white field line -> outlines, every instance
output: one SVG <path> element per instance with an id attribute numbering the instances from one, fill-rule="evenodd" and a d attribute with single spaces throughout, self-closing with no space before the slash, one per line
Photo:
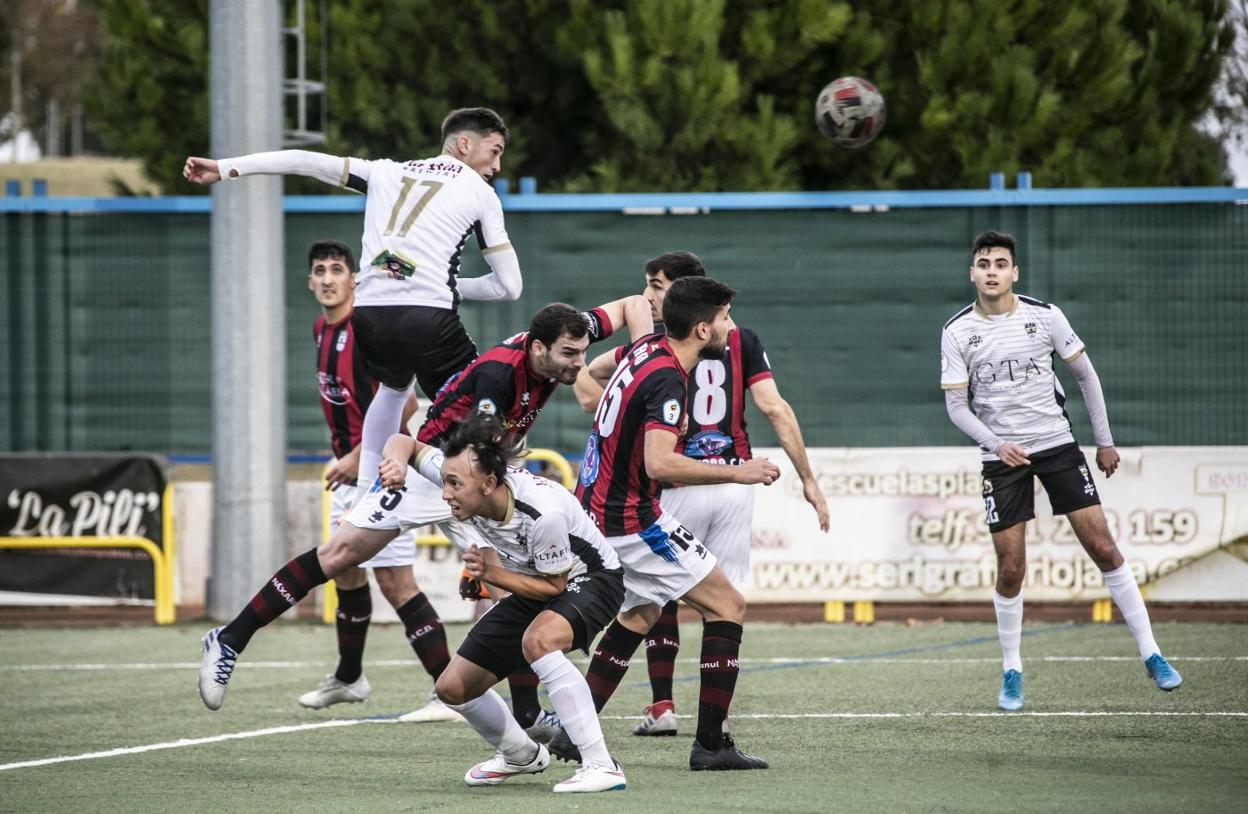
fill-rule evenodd
<path id="1" fill-rule="evenodd" d="M 912 665 L 917 664 L 980 664 L 1001 662 L 998 658 L 820 657 L 776 657 L 772 658 L 741 658 L 741 664 L 833 664 L 837 665 L 878 664 Z M 199 669 L 200 662 L 80 663 L 0 665 L 0 672 L 170 670 Z M 329 661 L 254 661 L 239 660 L 238 669 L 287 669 L 324 668 L 333 664 Z M 1042 662 L 1135 662 L 1140 660 L 1135 656 L 1035 656 L 1026 660 Z M 1169 662 L 1248 662 L 1248 656 L 1167 656 Z M 366 667 L 412 667 L 420 664 L 414 659 L 367 661 Z M 679 658 L 680 663 L 697 664 L 698 658 Z"/>
<path id="2" fill-rule="evenodd" d="M 875 712 L 848 712 L 785 714 L 732 714 L 733 719 L 900 719 L 925 718 L 1012 718 L 1091 717 L 1191 717 L 1248 719 L 1248 711 L 1175 712 L 1130 711 L 1118 712 L 1094 711 L 1054 711 L 1050 712 L 923 712 L 901 713 Z M 199 738 L 187 739 L 34 760 L 0 764 L 0 771 L 4 771 L 135 754 L 321 729 L 373 723 L 397 723 L 397 717 L 342 719 L 307 724 L 268 728 Z M 623 716 L 599 716 L 604 720 L 634 720 L 636 715 Z"/>

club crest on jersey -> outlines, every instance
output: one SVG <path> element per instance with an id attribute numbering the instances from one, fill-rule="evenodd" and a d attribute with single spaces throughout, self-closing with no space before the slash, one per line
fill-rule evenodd
<path id="1" fill-rule="evenodd" d="M 662 405 L 662 420 L 667 424 L 675 426 L 679 423 L 681 409 L 681 405 L 679 401 L 674 399 L 670 399 Z"/>
<path id="2" fill-rule="evenodd" d="M 493 400 L 486 398 L 482 398 L 477 405 L 477 411 L 482 414 L 491 415 L 496 415 L 498 411 L 497 406 Z"/>
<path id="3" fill-rule="evenodd" d="M 346 347 L 349 337 L 347 332 L 344 331 L 339 333 L 336 344 L 336 350 L 341 353 Z"/>
<path id="4" fill-rule="evenodd" d="M 1024 328 L 1027 334 L 1032 338 L 1036 338 L 1037 332 L 1037 324 L 1034 322 L 1025 323 Z"/>
<path id="5" fill-rule="evenodd" d="M 973 348 L 977 346 L 982 343 L 982 338 L 978 335 L 973 335 L 968 339 L 968 345 Z"/>
<path id="6" fill-rule="evenodd" d="M 702 431 L 686 439 L 684 454 L 689 457 L 700 458 L 716 456 L 732 445 L 732 439 L 725 434 L 715 431 Z"/>
<path id="7" fill-rule="evenodd" d="M 579 480 L 582 486 L 588 487 L 595 481 L 598 475 L 600 464 L 600 457 L 598 447 L 598 439 L 596 434 L 591 434 L 588 438 L 584 457 L 579 475 Z"/>

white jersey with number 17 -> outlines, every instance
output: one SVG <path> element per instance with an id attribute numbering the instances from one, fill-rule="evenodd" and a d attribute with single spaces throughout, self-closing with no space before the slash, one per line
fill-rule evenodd
<path id="1" fill-rule="evenodd" d="M 402 162 L 341 157 L 308 151 L 287 150 L 219 160 L 221 178 L 228 180 L 253 174 L 304 174 L 366 195 L 365 220 L 354 305 L 358 306 L 411 305 L 453 309 L 460 299 L 456 281 L 461 253 L 468 238 L 475 233 L 483 254 L 512 251 L 505 227 L 501 204 L 492 187 L 467 164 L 449 155 Z"/>
<path id="2" fill-rule="evenodd" d="M 366 193 L 365 219 L 355 305 L 419 305 L 454 308 L 460 297 L 455 290 L 461 252 L 468 238 L 475 234 L 483 253 L 511 250 L 499 197 L 477 172 L 452 156 L 442 155 L 411 161 L 345 159 L 343 185 Z M 388 251 L 395 260 L 389 267 L 380 262 Z M 414 267 L 410 272 L 398 264 Z"/>

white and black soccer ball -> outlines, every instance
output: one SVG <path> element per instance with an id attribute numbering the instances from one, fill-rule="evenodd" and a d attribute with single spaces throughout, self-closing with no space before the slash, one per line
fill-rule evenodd
<path id="1" fill-rule="evenodd" d="M 818 95 L 815 108 L 817 125 L 822 132 L 842 147 L 853 148 L 861 147 L 872 141 L 884 127 L 886 111 L 884 98 L 872 83 L 859 77 L 848 76 L 838 78 L 824 87 Z"/>

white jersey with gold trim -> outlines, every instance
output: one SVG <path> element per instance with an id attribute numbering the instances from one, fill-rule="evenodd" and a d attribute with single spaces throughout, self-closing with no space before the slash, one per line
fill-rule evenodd
<path id="1" fill-rule="evenodd" d="M 1085 348 L 1059 307 L 1017 294 L 1015 306 L 1008 314 L 986 316 L 975 304 L 965 307 L 945 324 L 941 338 L 941 389 L 969 388 L 969 403 L 978 418 L 1003 441 L 1021 445 L 1027 454 L 1074 442 L 1070 422 L 1064 410 L 1066 397 L 1054 372 L 1052 358 L 1054 354 L 1071 363 Z M 981 448 L 983 460 L 998 460 L 995 452 Z"/>
<path id="2" fill-rule="evenodd" d="M 475 235 L 483 253 L 511 250 L 500 201 L 494 191 L 476 171 L 452 156 L 441 155 L 412 161 L 344 159 L 342 185 L 366 193 L 365 219 L 355 301 L 356 306 L 411 305 L 454 308 L 460 299 L 455 285 L 465 241 Z"/>

